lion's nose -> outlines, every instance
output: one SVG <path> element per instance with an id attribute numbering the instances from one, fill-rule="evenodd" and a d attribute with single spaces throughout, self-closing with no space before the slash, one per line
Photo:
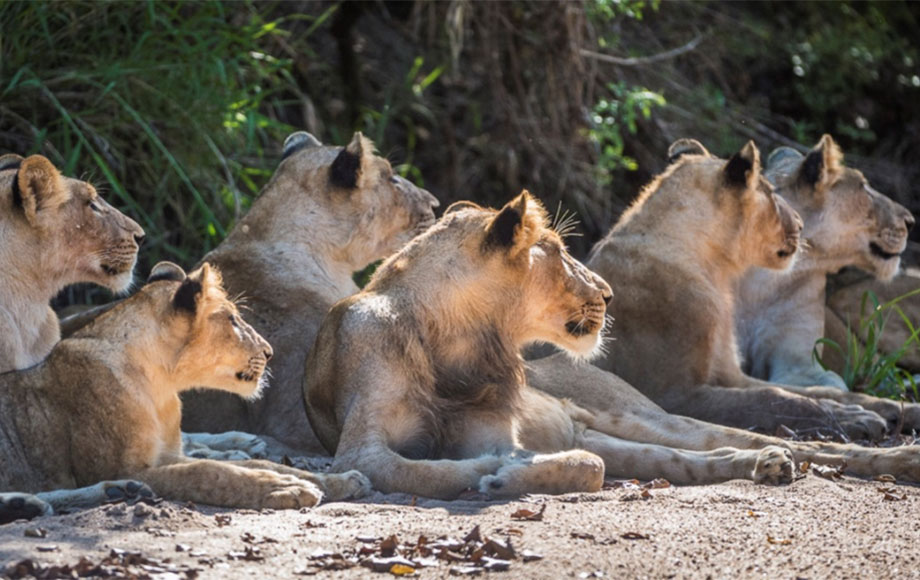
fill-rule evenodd
<path id="1" fill-rule="evenodd" d="M 264 351 L 264 355 L 265 357 L 267 362 L 271 360 L 273 356 L 273 350 L 269 347 Z"/>
<path id="2" fill-rule="evenodd" d="M 908 231 L 912 230 L 912 229 L 915 224 L 915 218 L 909 213 L 905 215 L 905 224 Z"/>
<path id="3" fill-rule="evenodd" d="M 145 239 L 145 237 L 146 237 L 144 233 L 139 233 L 141 234 L 134 234 L 134 239 L 136 243 L 137 246 L 140 247 Z"/>
<path id="4" fill-rule="evenodd" d="M 613 296 L 612 292 L 610 293 L 605 293 L 603 294 L 603 298 L 605 305 L 609 305 L 611 301 Z"/>

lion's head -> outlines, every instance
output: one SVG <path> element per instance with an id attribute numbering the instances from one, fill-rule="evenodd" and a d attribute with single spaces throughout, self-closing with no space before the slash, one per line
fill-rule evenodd
<path id="1" fill-rule="evenodd" d="M 354 271 L 391 254 L 435 221 L 433 210 L 439 203 L 435 197 L 395 173 L 387 160 L 374 154 L 374 145 L 358 131 L 346 147 L 324 146 L 312 135 L 301 131 L 290 135 L 284 142 L 282 162 L 256 204 L 240 224 L 241 228 L 263 239 L 279 241 L 311 236 L 311 246 L 325 245 L 334 260 L 347 263 Z"/>
<path id="2" fill-rule="evenodd" d="M 9 154 L 0 157 L 0 195 L 8 209 L 0 213 L 0 227 L 4 232 L 3 250 L 5 266 L 52 284 L 56 292 L 65 285 L 78 282 L 94 282 L 117 292 L 125 291 L 131 284 L 132 272 L 144 233 L 139 225 L 104 201 L 90 183 L 62 176 L 49 160 L 39 154 L 25 158 Z"/>
<path id="3" fill-rule="evenodd" d="M 75 337 L 98 332 L 99 326 L 117 324 L 156 325 L 157 329 L 151 340 L 141 340 L 127 345 L 141 361 L 157 366 L 147 371 L 166 385 L 181 385 L 185 388 L 203 386 L 227 391 L 249 398 L 258 396 L 264 382 L 266 365 L 273 355 L 271 347 L 241 316 L 235 304 L 226 297 L 218 270 L 206 264 L 187 275 L 180 267 L 169 262 L 161 262 L 154 267 L 145 286 L 134 296 L 102 316 L 88 328 L 80 331 Z M 149 307 L 145 312 L 157 319 L 150 320 L 129 311 L 132 320 L 120 319 L 132 302 L 146 303 Z"/>
<path id="4" fill-rule="evenodd" d="M 736 263 L 740 269 L 757 266 L 773 269 L 790 268 L 798 249 L 802 220 L 783 198 L 775 194 L 771 185 L 761 174 L 760 156 L 755 144 L 750 141 L 727 161 L 711 155 L 697 140 L 681 139 L 671 145 L 668 151 L 670 167 L 653 181 L 639 199 L 636 205 L 657 204 L 658 208 L 648 213 L 661 220 L 661 228 L 674 228 L 708 247 L 702 248 L 701 255 L 720 256 L 722 260 Z M 629 209 L 616 227 L 629 221 Z M 671 190 L 669 195 L 651 195 L 661 190 Z"/>
<path id="5" fill-rule="evenodd" d="M 824 135 L 816 146 L 805 156 L 787 146 L 776 150 L 770 156 L 765 174 L 775 186 L 778 192 L 790 201 L 804 218 L 804 234 L 815 260 L 827 261 L 830 271 L 848 265 L 856 266 L 884 280 L 890 279 L 897 272 L 901 254 L 906 247 L 908 232 L 915 221 L 909 210 L 872 188 L 861 172 L 844 166 L 840 149 L 829 135 Z"/>
<path id="6" fill-rule="evenodd" d="M 498 327 L 501 334 L 509 334 L 515 348 L 536 342 L 550 342 L 579 357 L 590 357 L 598 352 L 605 323 L 606 306 L 612 295 L 609 285 L 569 254 L 559 234 L 548 225 L 546 213 L 541 203 L 525 191 L 500 210 L 484 209 L 471 202 L 458 202 L 449 207 L 439 222 L 384 264 L 366 289 L 371 292 L 405 276 L 413 286 L 430 285 L 431 299 L 439 303 L 446 316 L 457 317 L 458 327 L 488 323 Z M 450 320 L 441 320 L 439 326 L 450 328 Z"/>

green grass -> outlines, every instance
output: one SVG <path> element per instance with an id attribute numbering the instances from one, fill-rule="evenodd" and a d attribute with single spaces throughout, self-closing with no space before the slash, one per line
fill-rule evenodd
<path id="1" fill-rule="evenodd" d="M 843 345 L 826 338 L 818 340 L 812 354 L 824 370 L 828 368 L 818 350 L 818 344 L 837 352 L 845 361 L 842 377 L 849 388 L 884 398 L 903 399 L 906 395 L 915 400 L 920 400 L 917 384 L 912 374 L 897 365 L 908 349 L 920 347 L 920 329 L 909 318 L 898 303 L 910 297 L 920 294 L 920 288 L 883 303 L 870 291 L 865 292 L 861 298 L 858 332 L 852 330 L 848 327 L 847 344 Z M 905 324 L 910 334 L 907 340 L 894 352 L 884 353 L 880 348 L 880 341 L 889 319 L 896 314 Z"/>

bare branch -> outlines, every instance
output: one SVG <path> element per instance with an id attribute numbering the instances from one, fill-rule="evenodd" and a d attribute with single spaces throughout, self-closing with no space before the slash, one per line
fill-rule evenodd
<path id="1" fill-rule="evenodd" d="M 659 54 L 643 57 L 633 57 L 625 58 L 608 55 L 585 49 L 579 51 L 581 55 L 601 61 L 621 66 L 639 66 L 653 63 L 673 58 L 694 50 L 703 40 L 704 36 L 699 36 L 682 46 Z"/>

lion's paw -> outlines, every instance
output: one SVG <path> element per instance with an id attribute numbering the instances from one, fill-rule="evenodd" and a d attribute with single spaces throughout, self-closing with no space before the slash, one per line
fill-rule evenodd
<path id="1" fill-rule="evenodd" d="M 850 439 L 855 440 L 868 439 L 874 441 L 881 440 L 888 430 L 888 424 L 885 418 L 858 405 L 846 405 L 825 399 L 822 403 L 833 417 L 834 426 L 844 431 Z"/>
<path id="2" fill-rule="evenodd" d="M 757 459 L 753 473 L 753 481 L 759 484 L 774 485 L 789 484 L 794 480 L 795 462 L 792 453 L 787 449 L 777 446 L 768 446 L 761 450 Z"/>
<path id="3" fill-rule="evenodd" d="M 262 508 L 283 509 L 298 509 L 304 507 L 313 507 L 321 501 L 323 493 L 315 484 L 289 475 L 274 474 L 275 478 L 270 481 L 264 481 L 262 504 Z"/>
<path id="4" fill-rule="evenodd" d="M 0 493 L 0 524 L 8 523 L 19 519 L 32 519 L 40 516 L 53 514 L 52 506 L 38 497 L 34 495 L 23 493 L 10 492 L 8 493 Z"/>
<path id="5" fill-rule="evenodd" d="M 369 479 L 363 474 L 356 470 L 352 470 L 339 474 L 332 473 L 323 475 L 321 482 L 325 492 L 325 501 L 338 501 L 361 498 L 368 495 L 372 489 L 372 485 Z"/>
<path id="6" fill-rule="evenodd" d="M 260 436 L 238 431 L 231 431 L 217 434 L 205 433 L 182 433 L 184 453 L 188 456 L 203 459 L 222 460 L 245 460 L 265 457 L 267 453 L 267 443 Z"/>

